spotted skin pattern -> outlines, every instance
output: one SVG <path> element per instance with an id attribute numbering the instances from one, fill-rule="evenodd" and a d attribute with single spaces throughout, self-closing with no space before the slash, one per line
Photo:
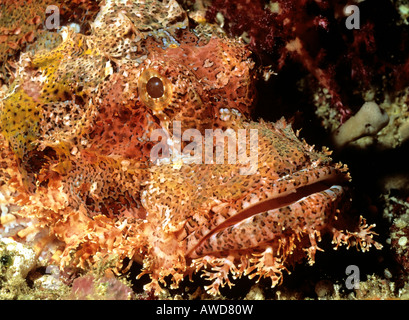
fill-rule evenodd
<path id="1" fill-rule="evenodd" d="M 201 271 L 210 284 L 205 289 L 215 296 L 221 287 L 234 285 L 228 275 L 271 278 L 272 286 L 281 283 L 286 267 L 306 258 L 313 265 L 322 233 L 333 233 L 335 245 L 355 245 L 363 250 L 380 245 L 372 239 L 373 233 L 363 218 L 353 231 L 346 231 L 341 210 L 344 191 L 342 186 L 349 178 L 346 166 L 333 164 L 328 150 L 317 151 L 298 136 L 284 119 L 274 123 L 249 121 L 249 117 L 255 101 L 255 68 L 249 50 L 238 41 L 226 38 L 217 28 L 202 26 L 190 31 L 186 13 L 175 1 L 107 0 L 102 6 L 89 35 L 78 33 L 68 27 L 62 28 L 60 44 L 54 48 L 22 53 L 14 80 L 0 99 L 2 200 L 9 213 L 2 215 L 0 234 L 31 243 L 40 257 L 63 268 L 68 266 L 86 269 L 111 257 L 116 257 L 116 272 L 126 272 L 133 260 L 143 265 L 141 275 L 149 274 L 151 280 L 144 288 L 158 295 L 166 285 L 177 289 L 181 280 Z M 246 156 L 247 162 L 185 162 L 192 152 L 209 160 L 201 143 L 188 137 L 180 145 L 183 154 L 178 153 L 174 144 L 188 128 L 204 137 L 211 130 L 210 150 L 214 151 L 224 138 L 234 141 L 232 150 Z M 242 148 L 235 138 L 241 129 L 249 142 L 251 133 L 257 134 L 255 149 Z M 158 142 L 151 139 L 157 129 L 168 134 L 160 143 L 164 156 L 152 157 L 152 151 Z M 227 160 L 228 147 L 222 153 Z M 253 165 L 251 174 L 244 173 Z"/>

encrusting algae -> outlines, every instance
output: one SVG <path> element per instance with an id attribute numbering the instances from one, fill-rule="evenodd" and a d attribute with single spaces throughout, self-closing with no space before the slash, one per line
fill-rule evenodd
<path id="1" fill-rule="evenodd" d="M 12 82 L 0 100 L 1 138 L 0 180 L 3 197 L 1 235 L 32 245 L 38 257 L 62 269 L 72 266 L 86 270 L 113 256 L 117 257 L 115 273 L 127 272 L 133 260 L 143 265 L 141 275 L 149 273 L 150 281 L 144 288 L 158 295 L 166 285 L 177 289 L 181 280 L 201 272 L 210 284 L 204 289 L 217 296 L 221 287 L 234 285 L 229 277 L 270 278 L 272 286 L 280 284 L 286 268 L 306 258 L 312 266 L 322 234 L 332 233 L 335 249 L 340 245 L 355 246 L 365 252 L 372 246 L 382 248 L 373 238 L 372 227 L 361 217 L 357 227 L 348 223 L 341 210 L 345 194 L 343 186 L 350 178 L 345 165 L 333 164 L 328 150 L 317 151 L 299 138 L 284 119 L 275 123 L 251 122 L 249 116 L 254 104 L 256 72 L 250 51 L 240 42 L 226 38 L 220 31 L 202 25 L 190 31 L 186 12 L 175 2 L 106 0 L 94 22 L 90 34 L 77 33 L 69 26 L 61 30 L 61 43 L 53 49 L 22 53 Z M 208 151 L 220 150 L 217 141 L 236 138 L 236 132 L 256 137 L 256 148 L 235 144 L 220 154 L 225 161 L 232 152 L 248 162 L 220 162 L 209 164 Z M 198 136 L 206 136 L 211 129 L 213 134 L 204 148 Z M 158 141 L 152 138 L 158 129 L 168 137 Z M 181 134 L 195 128 L 194 137 Z M 183 139 L 179 153 L 174 143 Z M 192 160 L 192 153 L 203 161 Z"/>

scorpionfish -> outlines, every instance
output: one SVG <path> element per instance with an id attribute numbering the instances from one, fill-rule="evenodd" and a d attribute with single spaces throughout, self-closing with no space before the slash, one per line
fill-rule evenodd
<path id="1" fill-rule="evenodd" d="M 356 246 L 364 251 L 373 245 L 380 248 L 364 218 L 349 232 L 340 209 L 345 195 L 343 185 L 350 179 L 346 165 L 332 163 L 328 149 L 317 151 L 298 136 L 283 118 L 275 123 L 250 121 L 250 115 L 255 102 L 256 68 L 248 48 L 238 40 L 228 38 L 216 27 L 201 24 L 190 30 L 188 16 L 176 1 L 105 0 L 88 34 L 82 34 L 69 27 L 64 27 L 58 32 L 61 39 L 50 48 L 21 53 L 13 80 L 0 99 L 1 138 L 0 161 L 2 205 L 1 236 L 32 244 L 40 258 L 64 268 L 74 266 L 85 270 L 108 257 L 115 257 L 117 272 L 127 272 L 133 260 L 143 265 L 140 275 L 149 274 L 150 280 L 144 289 L 159 294 L 166 285 L 177 289 L 181 280 L 201 272 L 208 281 L 207 292 L 217 296 L 221 287 L 233 285 L 233 279 L 243 276 L 271 279 L 272 287 L 280 284 L 287 267 L 305 259 L 313 265 L 322 233 L 332 233 L 334 245 Z"/>

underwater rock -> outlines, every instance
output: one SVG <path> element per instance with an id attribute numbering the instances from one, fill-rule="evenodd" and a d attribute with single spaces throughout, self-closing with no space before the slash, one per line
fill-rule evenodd
<path id="1" fill-rule="evenodd" d="M 333 138 L 336 148 L 340 148 L 347 144 L 360 138 L 364 136 L 369 136 L 377 134 L 383 127 L 387 125 L 389 118 L 387 114 L 379 108 L 379 106 L 374 102 L 366 102 L 356 114 L 350 118 L 334 133 Z"/>
<path id="2" fill-rule="evenodd" d="M 398 262 L 406 276 L 409 276 L 409 205 L 408 198 L 403 199 L 393 196 L 387 195 L 385 196 L 386 204 L 384 214 L 385 217 L 391 220 L 390 233 L 388 241 L 391 247 L 392 252 L 397 262 Z"/>
<path id="3" fill-rule="evenodd" d="M 7 281 L 13 278 L 21 278 L 23 279 L 27 276 L 28 272 L 34 268 L 36 264 L 36 258 L 34 250 L 27 246 L 8 238 L 0 238 L 0 258 L 1 274 L 2 278 Z"/>
<path id="4" fill-rule="evenodd" d="M 37 262 L 34 250 L 27 246 L 8 238 L 0 238 L 0 299 L 15 299 L 24 296 L 29 290 L 26 282 L 26 278 L 29 272 L 35 267 Z"/>

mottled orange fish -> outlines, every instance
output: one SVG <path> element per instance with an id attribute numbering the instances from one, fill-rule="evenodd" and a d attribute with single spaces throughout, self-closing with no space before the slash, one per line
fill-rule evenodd
<path id="1" fill-rule="evenodd" d="M 306 257 L 312 265 L 322 233 L 332 233 L 335 245 L 356 245 L 365 251 L 372 245 L 380 247 L 372 238 L 373 233 L 363 218 L 355 229 L 347 232 L 339 206 L 343 199 L 343 185 L 349 178 L 347 168 L 340 164 L 333 164 L 328 150 L 317 151 L 296 135 L 284 119 L 275 123 L 253 122 L 248 119 L 255 100 L 254 86 L 256 73 L 248 49 L 238 41 L 229 39 L 216 29 L 204 26 L 189 31 L 187 13 L 174 1 L 106 1 L 103 5 L 88 35 L 77 33 L 70 27 L 62 27 L 60 43 L 51 48 L 22 53 L 12 82 L 0 99 L 1 134 L 0 173 L 3 213 L 0 234 L 33 244 L 40 257 L 63 268 L 70 265 L 86 269 L 109 257 L 116 257 L 118 270 L 126 271 L 125 257 L 143 264 L 142 274 L 149 274 L 151 279 L 144 289 L 160 293 L 166 277 L 171 276 L 171 288 L 177 288 L 183 278 L 202 271 L 209 283 L 205 290 L 214 295 L 219 294 L 219 287 L 231 284 L 228 275 L 271 278 L 273 287 L 281 282 L 283 270 Z M 222 149 L 225 139 L 231 142 Z M 162 139 L 155 134 L 163 132 Z"/>

